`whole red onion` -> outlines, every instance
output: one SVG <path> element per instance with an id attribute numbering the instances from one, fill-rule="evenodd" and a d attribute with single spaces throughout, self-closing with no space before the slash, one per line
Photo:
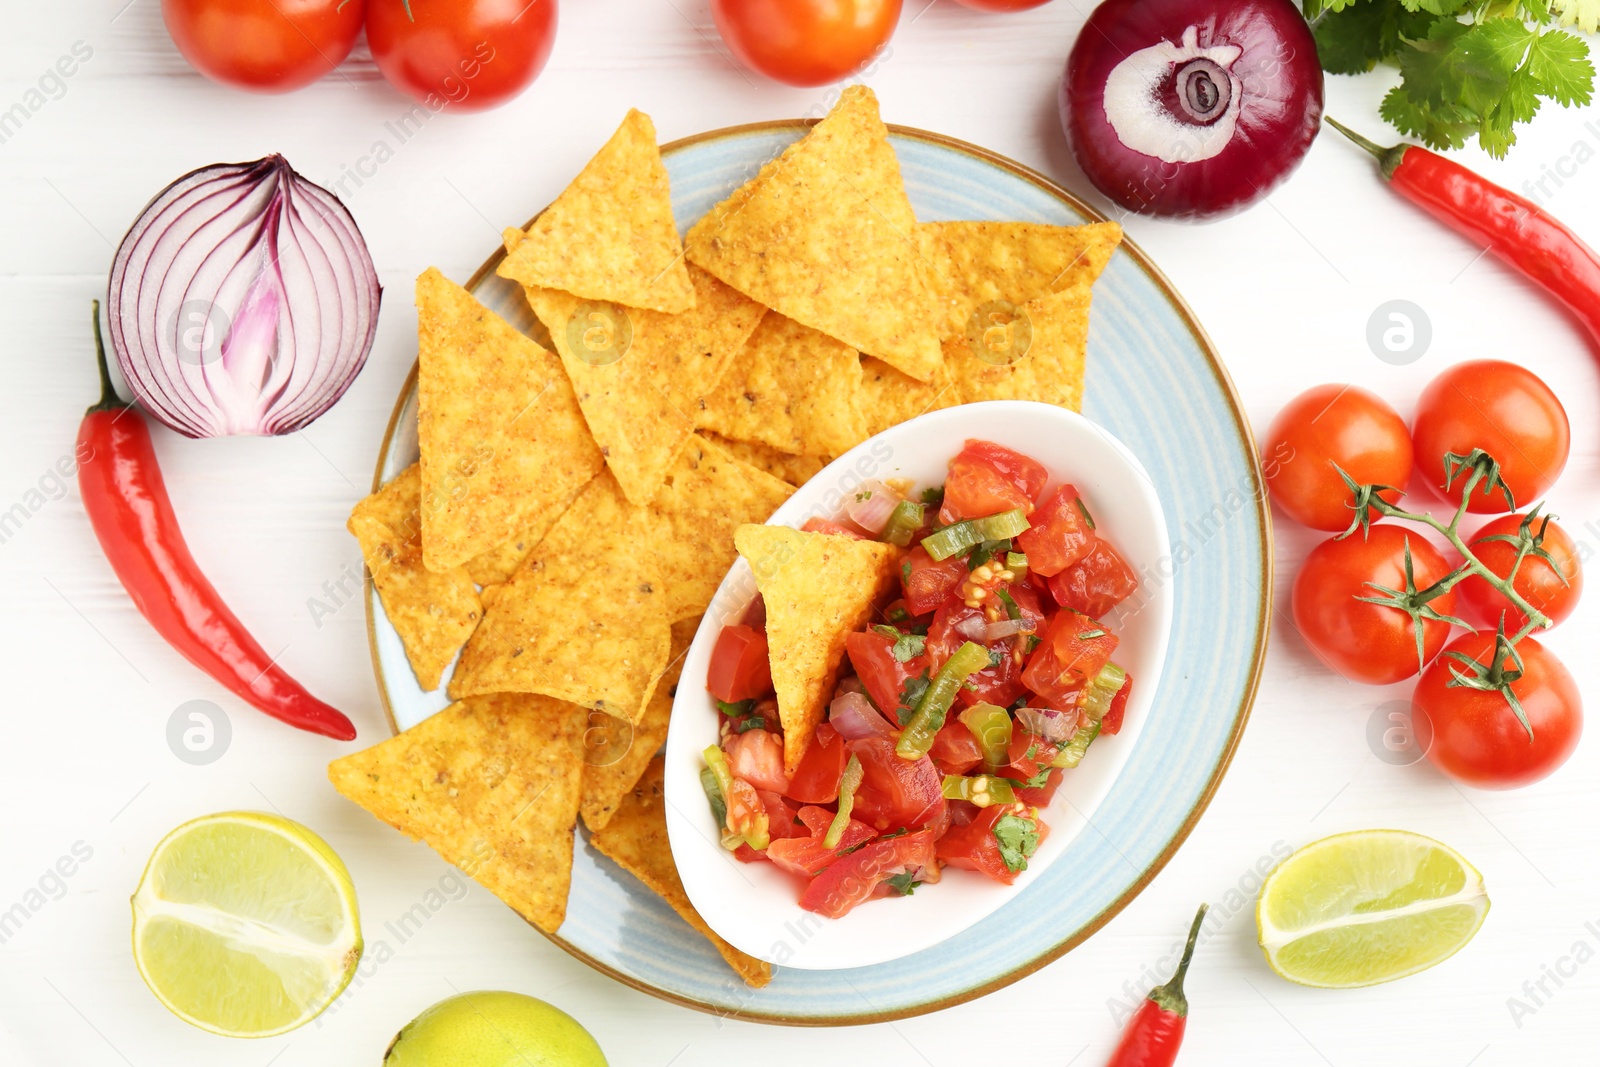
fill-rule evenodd
<path id="1" fill-rule="evenodd" d="M 1218 217 L 1238 210 L 1266 195 L 1300 163 L 1320 127 L 1324 84 L 1313 36 L 1300 11 L 1288 0 L 1106 0 L 1090 16 L 1069 56 L 1060 91 L 1061 120 L 1072 151 L 1090 180 L 1108 197 L 1130 210 L 1160 216 L 1195 219 Z"/>

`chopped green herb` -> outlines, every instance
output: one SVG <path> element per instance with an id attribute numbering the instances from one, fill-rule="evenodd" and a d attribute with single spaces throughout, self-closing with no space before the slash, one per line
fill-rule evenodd
<path id="1" fill-rule="evenodd" d="M 916 677 L 906 679 L 899 697 L 899 703 L 897 709 L 897 717 L 901 723 L 906 722 L 926 693 L 931 683 L 929 671 L 925 669 Z"/>
<path id="2" fill-rule="evenodd" d="M 1050 775 L 1054 767 L 1044 766 L 1035 775 L 1018 783 L 1018 788 L 1041 789 L 1048 785 Z"/>
<path id="3" fill-rule="evenodd" d="M 1036 823 L 1031 819 L 1009 814 L 998 819 L 992 830 L 997 842 L 1002 860 L 1010 872 L 1017 873 L 1027 869 L 1027 861 L 1036 851 L 1039 841 Z"/>
<path id="4" fill-rule="evenodd" d="M 970 551 L 967 557 L 967 564 L 969 572 L 989 562 L 997 556 L 1009 550 L 1011 543 L 1009 538 L 982 541 Z"/>
<path id="5" fill-rule="evenodd" d="M 749 714 L 755 703 L 754 698 L 732 703 L 714 698 L 718 710 L 724 715 L 732 719 L 741 719 Z"/>
<path id="6" fill-rule="evenodd" d="M 752 715 L 738 721 L 735 725 L 736 729 L 741 733 L 754 729 L 767 729 L 767 721 L 763 716 Z"/>
<path id="7" fill-rule="evenodd" d="M 1079 632 L 1077 636 L 1079 640 L 1091 640 L 1106 636 L 1106 631 L 1098 628 Z"/>
<path id="8" fill-rule="evenodd" d="M 855 497 L 857 502 L 864 502 L 870 500 L 873 495 L 873 491 L 869 490 L 864 490 L 857 493 Z"/>
<path id="9" fill-rule="evenodd" d="M 1091 530 L 1096 529 L 1096 523 L 1080 496 L 1073 500 L 1085 522 Z"/>
<path id="10" fill-rule="evenodd" d="M 901 567 L 901 575 L 904 583 L 909 583 L 912 573 L 912 564 L 908 561 L 904 561 Z"/>
<path id="11" fill-rule="evenodd" d="M 910 614 L 903 605 L 896 604 L 885 614 L 890 622 L 901 622 L 910 618 Z"/>
<path id="12" fill-rule="evenodd" d="M 920 881 L 913 880 L 912 872 L 903 872 L 885 879 L 884 883 L 898 895 L 907 896 L 911 895 L 917 886 L 922 885 Z"/>
<path id="13" fill-rule="evenodd" d="M 913 633 L 905 633 L 893 627 L 880 624 L 872 627 L 873 631 L 894 641 L 891 652 L 895 660 L 902 663 L 907 662 L 923 652 L 925 648 L 926 636 Z"/>
<path id="14" fill-rule="evenodd" d="M 921 494 L 921 500 L 925 506 L 933 507 L 937 507 L 941 505 L 944 497 L 944 487 L 941 486 L 925 488 Z"/>
<path id="15" fill-rule="evenodd" d="M 995 590 L 997 596 L 1005 606 L 1009 620 L 1021 619 L 1021 611 L 1011 594 L 1003 586 Z"/>

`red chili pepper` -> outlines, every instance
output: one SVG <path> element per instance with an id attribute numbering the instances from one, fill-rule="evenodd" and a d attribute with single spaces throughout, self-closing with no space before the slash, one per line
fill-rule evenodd
<path id="1" fill-rule="evenodd" d="M 1551 294 L 1585 327 L 1596 347 L 1600 349 L 1600 257 L 1575 233 L 1536 204 L 1427 149 L 1404 143 L 1385 149 L 1330 118 L 1325 121 L 1377 157 L 1383 175 L 1397 192 L 1458 232 L 1482 244 Z"/>
<path id="2" fill-rule="evenodd" d="M 250 705 L 293 726 L 341 740 L 354 740 L 357 731 L 345 715 L 316 699 L 278 667 L 227 607 L 196 565 L 177 524 L 143 415 L 118 398 L 111 380 L 99 324 L 98 300 L 92 313 L 103 398 L 86 412 L 78 434 L 79 480 L 84 506 L 105 555 L 139 611 L 175 649 Z"/>
<path id="3" fill-rule="evenodd" d="M 1183 953 L 1175 973 L 1170 982 L 1152 989 L 1128 1025 L 1107 1067 L 1170 1067 L 1175 1062 L 1185 1032 L 1188 1004 L 1183 989 L 1183 981 L 1194 951 L 1208 905 L 1201 904 L 1193 922 Z"/>

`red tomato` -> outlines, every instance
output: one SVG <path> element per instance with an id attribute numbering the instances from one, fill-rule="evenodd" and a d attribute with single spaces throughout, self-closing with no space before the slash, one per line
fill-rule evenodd
<path id="1" fill-rule="evenodd" d="M 712 0 L 712 13 L 720 35 L 744 65 L 768 77 L 796 86 L 817 86 L 841 80 L 865 68 L 882 49 L 895 29 L 901 10 L 901 0 Z"/>
<path id="2" fill-rule="evenodd" d="M 1533 729 L 1531 740 L 1502 693 L 1451 685 L 1454 670 L 1464 665 L 1447 656 L 1439 658 L 1423 674 L 1412 697 L 1416 741 L 1433 764 L 1452 779 L 1481 788 L 1515 788 L 1538 781 L 1560 767 L 1574 751 L 1582 731 L 1582 700 L 1576 682 L 1559 659 L 1532 638 L 1525 638 L 1514 647 L 1522 660 L 1524 674 L 1511 684 Z M 1486 666 L 1494 654 L 1494 634 L 1466 634 L 1450 644 L 1448 651 L 1461 653 Z"/>
<path id="3" fill-rule="evenodd" d="M 1049 0 L 957 0 L 962 5 L 977 10 L 992 12 L 1010 12 L 1029 9 L 1041 6 Z"/>
<path id="4" fill-rule="evenodd" d="M 950 829 L 937 844 L 937 857 L 947 865 L 979 872 L 1005 884 L 1012 884 L 1025 865 L 1014 871 L 1009 868 L 1002 857 L 994 828 L 1001 818 L 1010 815 L 1027 818 L 1035 824 L 1040 842 L 1046 836 L 1046 828 L 1043 822 L 1032 818 L 1022 805 L 998 805 L 981 809 L 973 820 L 967 825 Z"/>
<path id="5" fill-rule="evenodd" d="M 790 780 L 786 796 L 805 804 L 833 803 L 838 797 L 839 784 L 850 754 L 843 740 L 829 723 L 823 722 L 817 726 L 812 739 Z"/>
<path id="6" fill-rule="evenodd" d="M 808 877 L 814 877 L 838 859 L 841 853 L 854 848 L 878 836 L 875 830 L 852 818 L 848 820 L 837 845 L 831 849 L 822 844 L 835 813 L 819 807 L 806 807 L 801 809 L 799 815 L 805 830 L 785 840 L 774 840 L 766 851 L 768 857 L 774 864 L 791 873 Z"/>
<path id="7" fill-rule="evenodd" d="M 1583 575 L 1576 543 L 1554 520 L 1535 519 L 1530 525 L 1530 535 L 1542 535 L 1541 547 L 1556 565 L 1529 554 L 1517 568 L 1513 586 L 1516 592 L 1555 623 L 1563 622 L 1575 609 L 1583 588 Z M 1467 577 L 1457 587 L 1465 607 L 1492 631 L 1504 611 L 1507 634 L 1513 634 L 1527 624 L 1527 617 L 1484 579 L 1475 575 Z M 1523 516 L 1515 514 L 1492 519 L 1474 535 L 1471 545 L 1473 552 L 1488 569 L 1502 578 L 1509 574 L 1518 552 L 1517 545 L 1497 538 L 1518 537 Z"/>
<path id="8" fill-rule="evenodd" d="M 965 724 L 952 716 L 936 734 L 928 755 L 941 774 L 965 775 L 982 761 L 982 750 L 976 738 Z"/>
<path id="9" fill-rule="evenodd" d="M 1018 549 L 1026 553 L 1030 572 L 1047 577 L 1061 573 L 1082 558 L 1089 551 L 1097 538 L 1079 494 L 1074 486 L 1065 484 L 1052 491 L 1029 517 L 1030 527 L 1016 537 Z"/>
<path id="10" fill-rule="evenodd" d="M 1292 610 L 1296 627 L 1318 658 L 1349 679 L 1369 684 L 1390 684 L 1418 674 L 1419 666 L 1413 623 L 1405 613 L 1395 608 L 1360 601 L 1355 598 L 1376 594 L 1373 585 L 1404 589 L 1404 550 L 1409 542 L 1416 588 L 1421 589 L 1443 577 L 1450 569 L 1440 552 L 1420 534 L 1386 523 L 1374 524 L 1364 539 L 1359 532 L 1346 539 L 1331 538 L 1315 548 L 1304 562 L 1293 587 Z M 1444 645 L 1452 628 L 1446 622 L 1424 621 L 1424 658 L 1430 662 Z M 1455 589 L 1432 601 L 1434 609 L 1444 615 L 1455 614 Z"/>
<path id="11" fill-rule="evenodd" d="M 1543 496 L 1564 468 L 1570 449 L 1570 429 L 1566 412 L 1553 391 L 1538 376 L 1516 364 L 1491 359 L 1460 363 L 1444 371 L 1429 384 L 1420 396 L 1413 434 L 1416 468 L 1426 482 L 1451 502 L 1459 501 L 1460 475 L 1449 492 L 1444 489 L 1446 452 L 1463 456 L 1480 447 L 1500 463 L 1501 476 L 1512 493 L 1515 506 L 1528 506 Z M 1467 506 L 1471 512 L 1492 514 L 1514 510 L 1501 492 L 1487 493 L 1475 489 Z"/>
<path id="12" fill-rule="evenodd" d="M 962 451 L 950 461 L 940 514 L 940 521 L 947 524 L 966 519 L 981 518 L 1016 509 L 1031 512 L 1048 479 L 1048 472 L 1036 461 L 1015 451 L 983 440 L 968 439 Z"/>
<path id="13" fill-rule="evenodd" d="M 875 895 L 882 883 L 895 876 L 909 873 L 918 881 L 937 881 L 939 873 L 933 832 L 921 830 L 901 837 L 872 842 L 831 864 L 807 886 L 800 899 L 800 907 L 836 919 Z"/>
<path id="14" fill-rule="evenodd" d="M 1391 502 L 1399 500 L 1414 468 L 1412 441 L 1404 421 L 1386 401 L 1369 391 L 1353 385 L 1329 384 L 1312 387 L 1289 402 L 1271 423 L 1261 449 L 1262 469 L 1273 500 L 1287 516 L 1311 528 L 1336 532 L 1348 529 L 1354 516 L 1353 496 L 1336 470 L 1335 464 L 1359 483 L 1395 486 L 1395 491 L 1379 494 Z"/>
<path id="15" fill-rule="evenodd" d="M 1114 696 L 1108 709 L 1101 721 L 1101 733 L 1113 736 L 1119 732 L 1123 723 L 1134 679 L 1130 675 L 1125 678 L 1123 686 Z"/>
<path id="16" fill-rule="evenodd" d="M 850 633 L 846 640 L 846 651 L 870 699 L 892 724 L 899 725 L 898 709 L 902 692 L 908 679 L 917 677 L 927 670 L 931 675 L 929 658 L 924 653 L 901 663 L 892 654 L 894 640 L 873 631 Z"/>
<path id="17" fill-rule="evenodd" d="M 919 828 L 943 817 L 945 803 L 942 793 L 942 777 L 927 756 L 914 761 L 903 759 L 895 753 L 895 741 L 878 737 L 869 737 L 847 742 L 848 746 L 861 762 L 864 777 L 856 793 L 852 815 L 881 832 L 904 827 Z"/>
<path id="18" fill-rule="evenodd" d="M 768 815 L 770 839 L 775 842 L 784 839 L 809 837 L 809 831 L 798 818 L 798 806 L 790 802 L 780 794 L 759 788 L 756 793 Z"/>
<path id="19" fill-rule="evenodd" d="M 396 0 L 371 0 L 365 26 L 374 61 L 390 84 L 431 110 L 476 111 L 496 107 L 518 96 L 543 70 L 554 44 L 557 21 L 557 0 L 412 0 L 409 6 Z"/>
<path id="20" fill-rule="evenodd" d="M 802 531 L 806 532 L 845 537 L 858 540 L 873 540 L 870 536 L 852 525 L 819 517 L 811 517 L 802 525 Z"/>
<path id="21" fill-rule="evenodd" d="M 738 733 L 731 734 L 724 744 L 730 771 L 733 776 L 748 782 L 757 789 L 782 794 L 790 788 L 789 778 L 784 772 L 783 740 L 776 734 L 762 729 L 753 729 Z"/>
<path id="22" fill-rule="evenodd" d="M 1134 570 L 1108 541 L 1097 539 L 1082 558 L 1062 572 L 1049 579 L 1050 593 L 1057 604 L 1097 619 L 1103 618 L 1136 591 L 1139 583 Z"/>
<path id="23" fill-rule="evenodd" d="M 1064 771 L 1058 768 L 1050 771 L 1046 784 L 1042 787 L 1030 788 L 1018 788 L 1014 790 L 1016 797 L 1023 803 L 1032 807 L 1042 809 L 1048 806 L 1064 780 Z"/>
<path id="24" fill-rule="evenodd" d="M 1064 608 L 1048 624 L 1022 675 L 1022 682 L 1050 706 L 1060 708 L 1075 707 L 1078 694 L 1110 660 L 1119 640 L 1091 618 Z"/>
<path id="25" fill-rule="evenodd" d="M 363 23 L 363 0 L 162 0 L 161 10 L 168 31 L 179 51 L 199 72 L 219 83 L 258 92 L 283 93 L 309 85 L 333 70 L 350 52 Z"/>
<path id="26" fill-rule="evenodd" d="M 1013 652 L 1011 639 L 1006 638 L 987 645 L 991 652 L 991 661 L 998 655 L 1000 663 L 985 668 L 969 676 L 957 692 L 956 701 L 961 707 L 977 703 L 989 703 L 1007 707 L 1023 694 L 1024 688 L 1020 678 L 1020 667 Z M 964 602 L 952 601 L 937 611 L 929 630 L 926 646 L 932 665 L 940 666 L 969 639 L 957 632 L 956 627 L 971 620 L 985 621 L 984 609 L 968 607 Z"/>
<path id="27" fill-rule="evenodd" d="M 1055 758 L 1058 749 L 1045 740 L 1021 729 L 1014 729 L 1006 757 L 1007 762 L 994 770 L 1002 777 L 1016 781 L 1025 781 L 1034 777 Z"/>
<path id="28" fill-rule="evenodd" d="M 741 624 L 730 624 L 723 628 L 713 649 L 708 670 L 707 688 L 716 699 L 732 703 L 750 699 L 757 699 L 772 693 L 773 687 L 765 633 Z"/>
<path id="29" fill-rule="evenodd" d="M 931 613 L 957 591 L 968 574 L 964 558 L 957 555 L 936 563 L 919 544 L 911 550 L 901 565 L 901 579 L 904 599 L 910 613 L 917 616 Z"/>

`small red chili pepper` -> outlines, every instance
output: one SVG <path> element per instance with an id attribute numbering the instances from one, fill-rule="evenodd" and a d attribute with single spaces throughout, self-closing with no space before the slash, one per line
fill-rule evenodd
<path id="1" fill-rule="evenodd" d="M 1106 1067 L 1170 1067 L 1175 1062 L 1185 1032 L 1188 1004 L 1183 989 L 1183 981 L 1194 951 L 1208 905 L 1201 904 L 1193 921 L 1182 956 L 1172 980 L 1152 989 L 1126 1028 L 1119 1044 Z"/>
<path id="2" fill-rule="evenodd" d="M 104 553 L 138 610 L 175 649 L 242 699 L 271 716 L 299 728 L 341 740 L 354 740 L 357 731 L 346 716 L 315 698 L 277 666 L 224 603 L 197 566 L 183 538 L 169 500 L 144 417 L 117 397 L 109 372 L 99 324 L 99 303 L 95 300 L 93 316 L 102 398 L 86 412 L 78 434 L 79 480 L 84 506 Z"/>
<path id="3" fill-rule="evenodd" d="M 1455 162 L 1419 146 L 1404 143 L 1385 149 L 1328 117 L 1327 122 L 1378 159 L 1382 174 L 1396 191 L 1451 228 L 1481 244 L 1550 293 L 1584 326 L 1595 346 L 1600 349 L 1600 256 L 1569 228 L 1529 200 L 1491 182 Z"/>

